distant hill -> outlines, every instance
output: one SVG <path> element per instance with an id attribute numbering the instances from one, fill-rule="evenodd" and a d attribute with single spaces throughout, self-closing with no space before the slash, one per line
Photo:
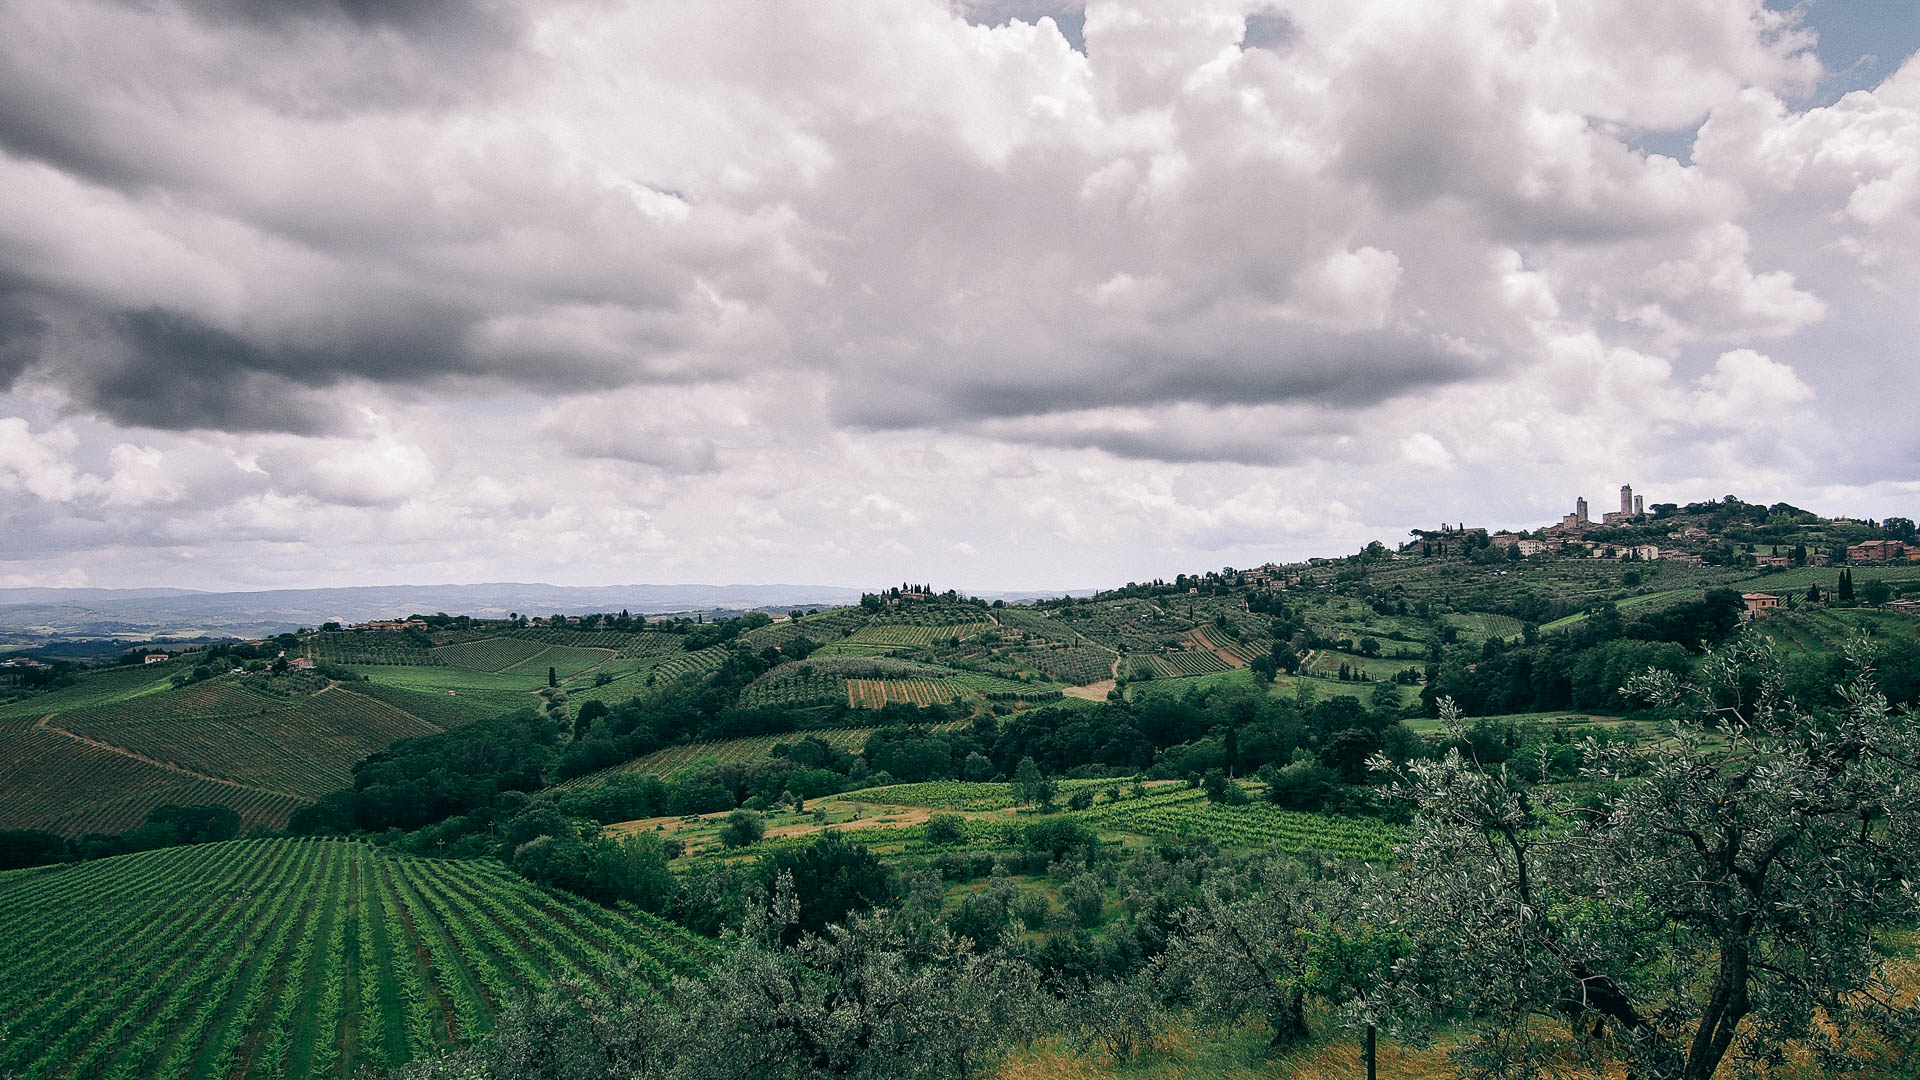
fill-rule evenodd
<path id="1" fill-rule="evenodd" d="M 833 586 L 785 585 L 647 585 L 571 587 L 531 583 L 485 583 L 469 585 L 413 585 L 233 592 L 199 592 L 163 589 L 0 589 L 0 632 L 53 636 L 145 634 L 175 636 L 223 635 L 258 637 L 334 621 L 353 622 L 441 611 L 498 618 L 512 612 L 536 614 L 630 611 L 638 614 L 848 604 L 858 601 L 859 590 Z"/>
<path id="2" fill-rule="evenodd" d="M 533 615 L 628 611 L 646 615 L 683 612 L 741 612 L 757 610 L 856 604 L 862 590 L 839 586 L 779 584 L 645 584 L 585 587 L 505 582 L 462 585 L 409 585 L 223 592 L 164 589 L 22 588 L 0 589 L 0 634 L 19 642 L 73 637 L 210 636 L 260 637 L 333 621 L 352 622 L 440 612 L 500 619 L 511 612 Z M 994 591 L 977 595 L 1011 602 L 1063 595 L 1057 591 Z"/>

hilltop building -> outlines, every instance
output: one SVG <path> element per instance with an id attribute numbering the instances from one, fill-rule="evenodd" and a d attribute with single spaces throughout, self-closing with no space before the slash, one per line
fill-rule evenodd
<path id="1" fill-rule="evenodd" d="M 1781 600 L 1778 595 L 1763 593 L 1745 593 L 1741 598 L 1745 606 L 1747 618 L 1751 620 L 1768 616 L 1778 610 Z"/>
<path id="2" fill-rule="evenodd" d="M 1872 540 L 1849 546 L 1847 550 L 1847 562 L 1854 563 L 1897 561 L 1910 558 L 1908 547 L 1904 542 L 1895 540 Z"/>

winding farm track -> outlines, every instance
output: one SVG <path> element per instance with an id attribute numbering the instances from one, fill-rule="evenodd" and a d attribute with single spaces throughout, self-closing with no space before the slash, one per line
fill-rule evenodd
<path id="1" fill-rule="evenodd" d="M 158 768 L 197 779 L 239 789 L 282 797 L 304 798 L 292 793 L 246 784 L 229 779 L 210 775 L 157 759 L 59 727 L 52 722 L 57 714 L 48 713 L 42 716 L 34 723 L 33 728 L 68 737 L 86 745 Z"/>

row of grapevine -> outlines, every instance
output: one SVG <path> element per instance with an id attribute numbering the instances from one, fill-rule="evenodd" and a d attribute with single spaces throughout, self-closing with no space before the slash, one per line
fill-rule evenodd
<path id="1" fill-rule="evenodd" d="M 1387 860 L 1402 837 L 1399 828 L 1372 818 L 1334 816 L 1285 810 L 1258 802 L 1230 805 L 1208 802 L 1199 789 L 1178 787 L 1114 803 L 1103 803 L 1074 815 L 1096 827 L 1152 835 L 1209 837 L 1227 845 L 1264 848 L 1276 847 L 1293 853 L 1310 850 L 1370 860 Z"/>
<path id="2" fill-rule="evenodd" d="M 1213 652 L 1196 650 L 1179 650 L 1166 653 L 1157 653 L 1145 658 L 1152 664 L 1155 676 L 1167 678 L 1209 674 L 1230 670 L 1232 665 Z"/>
<path id="3" fill-rule="evenodd" d="M 681 636 L 664 632 L 632 631 L 588 631 L 538 627 L 505 630 L 502 635 L 548 645 L 613 651 L 621 657 L 636 657 L 663 654 L 682 651 Z"/>
<path id="4" fill-rule="evenodd" d="M 813 663 L 781 665 L 742 689 L 740 704 L 744 707 L 784 706 L 797 707 L 828 705 L 847 700 L 847 675 Z"/>
<path id="5" fill-rule="evenodd" d="M 700 970 L 713 956 L 712 946 L 650 915 L 606 908 L 533 886 L 496 864 L 395 857 L 367 845 L 344 841 L 281 839 L 179 847 L 0 880 L 0 1014 L 7 1017 L 8 1038 L 0 1044 L 0 1074 L 24 1078 L 350 1077 L 364 1066 L 389 1068 L 487 1031 L 496 1011 L 519 993 L 547 988 L 560 978 L 603 982 L 609 958 L 625 961 L 656 984 Z"/>
<path id="6" fill-rule="evenodd" d="M 718 669 L 725 660 L 728 651 L 726 645 L 717 645 L 693 651 L 676 653 L 651 666 L 650 672 L 656 681 L 663 683 L 692 675 L 702 674 Z"/>
<path id="7" fill-rule="evenodd" d="M 1112 677 L 1113 654 L 1101 648 L 1076 646 L 1033 650 L 1017 653 L 1018 660 L 1054 680 L 1071 685 L 1082 685 Z"/>
<path id="8" fill-rule="evenodd" d="M 31 727 L 0 733 L 0 789 L 10 794 L 0 805 L 0 828 L 40 829 L 70 836 L 91 832 L 121 832 L 139 825 L 159 805 L 221 804 L 240 813 L 244 826 L 283 826 L 291 812 L 307 800 L 300 796 L 207 779 L 170 769 L 51 730 Z"/>
<path id="9" fill-rule="evenodd" d="M 317 662 L 350 665 L 413 666 L 436 666 L 444 663 L 430 647 L 411 634 L 371 631 L 314 633 L 305 640 L 306 655 Z"/>
<path id="10" fill-rule="evenodd" d="M 1014 784 L 1003 782 L 976 782 L 946 780 L 921 782 L 861 790 L 830 797 L 836 802 L 863 802 L 971 812 L 999 810 L 1021 805 Z M 1117 785 L 1124 787 L 1132 782 L 1106 779 L 1069 779 L 1056 782 L 1062 798 L 1083 787 L 1099 791 Z"/>
<path id="11" fill-rule="evenodd" d="M 246 692 L 222 681 L 142 697 L 116 705 L 59 714 L 48 725 L 199 773 L 290 795 L 314 797 L 347 785 L 355 761 L 399 739 L 435 733 L 439 728 L 392 706 L 343 689 L 330 689 L 302 698 L 276 699 Z M 204 687 L 223 692 L 219 695 L 192 693 Z M 238 706 L 252 710 L 244 715 L 232 712 Z"/>
<path id="12" fill-rule="evenodd" d="M 843 643 L 889 647 L 915 647 L 953 640 L 962 640 L 999 629 L 992 621 L 936 624 L 892 624 L 874 623 L 863 627 L 843 639 Z"/>
<path id="13" fill-rule="evenodd" d="M 966 694 L 965 689 L 943 680 L 913 678 L 896 680 L 848 679 L 846 685 L 848 705 L 857 708 L 879 708 L 891 702 L 911 704 L 922 707 L 938 704 L 945 705 L 960 701 Z"/>
<path id="14" fill-rule="evenodd" d="M 433 653 L 443 664 L 487 672 L 498 672 L 541 654 L 549 646 L 515 637 L 488 637 L 480 640 L 437 648 Z"/>

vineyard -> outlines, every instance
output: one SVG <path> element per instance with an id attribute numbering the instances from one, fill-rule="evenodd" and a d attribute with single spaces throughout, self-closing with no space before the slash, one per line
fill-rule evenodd
<path id="1" fill-rule="evenodd" d="M 317 662 L 348 665 L 436 665 L 445 662 L 429 647 L 422 644 L 410 634 L 383 632 L 317 632 L 306 639 L 306 655 Z"/>
<path id="2" fill-rule="evenodd" d="M 160 767 L 110 749 L 98 747 L 59 733 L 12 721 L 0 733 L 0 790 L 8 793 L 0 803 L 0 828 L 39 829 L 70 837 L 90 832 L 118 833 L 140 825 L 151 811 L 161 805 L 222 804 L 240 813 L 244 827 L 284 825 L 289 815 L 308 800 L 296 796 L 218 781 Z"/>
<path id="3" fill-rule="evenodd" d="M 499 672 L 543 652 L 548 646 L 514 637 L 493 637 L 467 643 L 444 646 L 433 650 L 436 658 L 446 665 L 486 672 Z"/>
<path id="4" fill-rule="evenodd" d="M 701 674 L 718 669 L 725 660 L 728 651 L 726 645 L 716 645 L 694 651 L 675 653 L 649 668 L 650 673 L 656 681 L 667 682 L 691 675 Z"/>
<path id="5" fill-rule="evenodd" d="M 1135 660 L 1144 660 L 1151 665 L 1154 677 L 1169 678 L 1209 674 L 1230 670 L 1232 665 L 1213 652 L 1189 649 L 1149 655 Z"/>
<path id="6" fill-rule="evenodd" d="M 913 783 L 862 790 L 831 797 L 836 802 L 865 802 L 958 811 L 981 812 L 1012 808 L 1020 804 L 1013 784 L 1001 782 L 972 782 L 948 780 Z M 1062 798 L 1083 787 L 1098 790 L 1132 782 L 1106 779 L 1070 779 L 1057 782 Z"/>
<path id="7" fill-rule="evenodd" d="M 879 708 L 891 702 L 904 703 L 922 707 L 938 704 L 943 705 L 955 703 L 965 696 L 965 689 L 944 679 L 913 678 L 907 679 L 856 679 L 847 679 L 847 699 L 850 706 L 858 708 Z"/>
<path id="8" fill-rule="evenodd" d="M 530 627 L 504 631 L 504 636 L 551 646 L 611 651 L 622 658 L 635 658 L 681 652 L 682 642 L 678 635 L 661 632 L 591 631 Z"/>
<path id="9" fill-rule="evenodd" d="M 567 646 L 549 646 L 539 653 L 502 670 L 500 674 L 525 676 L 542 680 L 551 669 L 560 678 L 567 678 L 596 667 L 614 659 L 616 654 L 612 650 L 582 648 Z"/>
<path id="10" fill-rule="evenodd" d="M 1019 661 L 1053 680 L 1071 685 L 1083 685 L 1112 677 L 1114 655 L 1101 648 L 1078 646 L 1037 649 L 1016 654 Z"/>
<path id="11" fill-rule="evenodd" d="M 0 828 L 37 828 L 69 836 L 88 832 L 120 832 L 140 824 L 151 810 L 163 804 L 221 804 L 236 810 L 246 827 L 283 827 L 292 811 L 312 798 L 348 784 L 353 763 L 399 739 L 424 735 L 492 713 L 477 700 L 424 694 L 373 683 L 351 683 L 308 694 L 302 688 L 325 683 L 311 673 L 223 677 L 175 688 L 149 670 L 116 668 L 84 677 L 75 684 L 0 712 Z M 448 667 L 392 666 L 375 670 L 393 675 L 450 673 Z"/>
<path id="12" fill-rule="evenodd" d="M 1522 622 L 1510 616 L 1474 612 L 1449 614 L 1444 617 L 1444 621 L 1457 629 L 1461 639 L 1467 641 L 1482 641 L 1492 638 L 1510 639 L 1520 637 L 1523 630 Z"/>
<path id="13" fill-rule="evenodd" d="M 980 672 L 955 672 L 946 676 L 947 681 L 968 691 L 979 694 L 989 701 L 1011 702 L 1018 701 L 1037 703 L 1059 700 L 1062 696 L 1061 690 L 1053 685 L 1006 678 Z"/>
<path id="14" fill-rule="evenodd" d="M 1073 815 L 1095 827 L 1148 835 L 1205 836 L 1232 847 L 1277 848 L 1289 852 L 1318 851 L 1336 855 L 1373 860 L 1389 859 L 1402 836 L 1396 827 L 1371 818 L 1339 817 L 1285 810 L 1257 802 L 1234 806 L 1210 803 L 1199 789 L 1180 787 L 1098 805 Z"/>
<path id="15" fill-rule="evenodd" d="M 796 707 L 830 705 L 847 700 L 847 675 L 817 663 L 781 665 L 744 688 L 740 698 L 741 707 L 789 706 Z"/>
<path id="16" fill-rule="evenodd" d="M 29 698 L 0 705 L 0 727 L 4 726 L 6 718 L 35 718 L 50 712 L 108 704 L 166 690 L 170 686 L 166 675 L 181 669 L 171 664 L 161 664 L 156 668 L 118 667 L 84 674 L 75 684 Z"/>
<path id="17" fill-rule="evenodd" d="M 924 624 L 872 623 L 841 639 L 839 644 L 891 648 L 904 648 L 925 646 L 956 640 L 962 640 L 998 629 L 997 625 L 989 620 L 963 623 Z"/>
<path id="18" fill-rule="evenodd" d="M 492 864 L 397 857 L 351 842 L 272 840 L 199 845 L 100 860 L 0 881 L 0 1014 L 8 1018 L 8 1039 L 0 1045 L 0 1074 L 21 1077 L 350 1077 L 363 1067 L 390 1068 L 489 1031 L 498 1010 L 523 992 L 541 992 L 563 977 L 602 986 L 609 957 L 630 962 L 655 984 L 700 971 L 713 947 L 649 915 L 609 910 L 571 896 L 543 890 Z"/>
<path id="19" fill-rule="evenodd" d="M 564 645 L 548 645 L 518 637 L 493 637 L 462 644 L 445 646 L 434 651 L 435 658 L 447 665 L 510 676 L 522 676 L 532 679 L 544 679 L 551 667 L 559 677 L 565 678 L 613 660 L 617 655 L 615 650 Z"/>
<path id="20" fill-rule="evenodd" d="M 654 775 L 666 779 L 705 765 L 734 763 L 765 759 L 777 743 L 793 744 L 807 738 L 815 738 L 845 751 L 859 751 L 876 728 L 869 728 L 815 729 L 728 740 L 682 744 L 664 748 L 628 763 L 565 782 L 560 788 L 575 790 L 594 786 L 616 774 L 627 773 Z"/>
<path id="21" fill-rule="evenodd" d="M 64 712 L 48 722 L 49 726 L 205 775 L 286 794 L 313 798 L 349 784 L 352 766 L 358 759 L 399 739 L 434 733 L 439 728 L 380 701 L 337 688 L 290 701 L 250 693 L 237 683 L 219 679 L 108 706 Z"/>
<path id="22" fill-rule="evenodd" d="M 780 665 L 743 689 L 740 704 L 750 707 L 777 705 L 799 707 L 853 702 L 848 687 L 849 680 L 945 680 L 953 673 L 938 667 L 876 656 L 857 657 L 813 657 L 797 663 Z M 969 688 L 956 678 L 945 701 L 965 694 Z M 893 699 L 907 701 L 906 696 Z"/>

